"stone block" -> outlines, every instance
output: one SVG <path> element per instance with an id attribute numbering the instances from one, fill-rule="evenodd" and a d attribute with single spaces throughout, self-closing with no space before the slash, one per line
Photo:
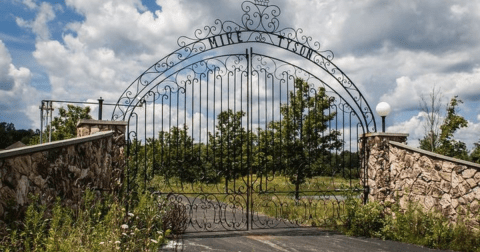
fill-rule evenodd
<path id="1" fill-rule="evenodd" d="M 453 169 L 456 173 L 461 174 L 465 169 L 466 171 L 467 167 L 463 165 L 455 165 Z"/>
<path id="2" fill-rule="evenodd" d="M 473 191 L 463 196 L 463 198 L 466 202 L 466 204 L 468 204 L 472 202 L 476 197 L 475 191 L 474 193 Z"/>
<path id="3" fill-rule="evenodd" d="M 434 184 L 429 184 L 428 188 L 427 186 L 427 190 L 426 194 L 429 195 L 430 195 L 435 198 L 440 198 L 442 197 L 444 193 L 439 187 L 439 184 L 438 186 Z"/>
<path id="4" fill-rule="evenodd" d="M 443 209 L 447 208 L 447 207 L 451 206 L 452 200 L 450 195 L 448 194 L 444 194 L 441 199 L 440 201 L 440 205 L 442 208 Z"/>
<path id="5" fill-rule="evenodd" d="M 476 169 L 467 169 L 462 172 L 462 176 L 464 179 L 468 179 L 474 177 L 474 176 L 477 171 Z"/>
<path id="6" fill-rule="evenodd" d="M 452 207 L 454 208 L 458 208 L 456 207 L 460 204 L 459 203 L 458 199 L 452 199 Z"/>
<path id="7" fill-rule="evenodd" d="M 29 190 L 28 190 L 30 185 L 27 176 L 23 175 L 20 180 L 19 180 L 16 188 L 15 189 L 15 194 L 16 192 L 15 199 L 17 204 L 21 206 L 26 205 L 28 202 L 28 198 L 27 198 Z"/>
<path id="8" fill-rule="evenodd" d="M 438 173 L 442 179 L 446 181 L 451 182 L 452 178 L 451 176 L 451 172 L 446 172 L 442 170 L 442 171 Z"/>
<path id="9" fill-rule="evenodd" d="M 448 161 L 443 161 L 442 166 L 442 171 L 449 174 L 454 170 L 455 164 L 452 163 Z"/>
<path id="10" fill-rule="evenodd" d="M 470 178 L 465 181 L 469 184 L 469 185 L 472 189 L 473 188 L 477 186 L 477 184 L 475 180 L 476 179 Z"/>
<path id="11" fill-rule="evenodd" d="M 429 210 L 432 209 L 435 205 L 436 199 L 431 196 L 426 196 L 424 200 L 424 204 L 423 204 L 425 208 L 425 209 Z"/>
<path id="12" fill-rule="evenodd" d="M 426 192 L 428 185 L 427 183 L 421 180 L 418 180 L 413 184 L 412 189 L 412 193 L 415 194 L 423 195 L 427 193 Z"/>
<path id="13" fill-rule="evenodd" d="M 477 200 L 474 200 L 470 205 L 470 211 L 475 214 L 476 213 L 477 213 L 480 207 L 480 205 Z"/>
<path id="14" fill-rule="evenodd" d="M 454 171 L 452 171 L 451 176 L 451 180 L 452 188 L 455 188 L 462 182 L 460 181 L 464 179 L 460 176 Z"/>
<path id="15" fill-rule="evenodd" d="M 406 168 L 412 168 L 414 164 L 414 159 L 411 155 L 407 154 L 405 158 L 405 164 Z"/>
<path id="16" fill-rule="evenodd" d="M 441 183 L 440 185 L 440 189 L 445 193 L 449 193 L 452 188 L 452 186 L 450 182 L 443 180 L 439 183 Z"/>
<path id="17" fill-rule="evenodd" d="M 9 160 L 10 161 L 11 160 L 14 162 L 10 162 L 10 166 L 13 167 L 14 170 L 20 174 L 25 175 L 31 174 L 30 173 L 32 169 L 31 163 L 31 156 L 29 155 L 25 155 L 23 156 L 19 156 Z"/>
<path id="18" fill-rule="evenodd" d="M 429 158 L 426 156 L 422 156 L 418 161 L 419 165 L 425 169 L 425 170 L 429 170 L 434 169 L 434 167 L 433 163 L 430 158 Z"/>

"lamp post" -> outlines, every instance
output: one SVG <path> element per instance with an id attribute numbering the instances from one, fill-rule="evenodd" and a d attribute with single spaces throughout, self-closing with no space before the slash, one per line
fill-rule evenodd
<path id="1" fill-rule="evenodd" d="M 389 104 L 385 102 L 380 102 L 376 107 L 376 111 L 382 118 L 382 132 L 385 132 L 385 120 L 386 116 L 388 116 L 391 111 L 391 108 Z"/>

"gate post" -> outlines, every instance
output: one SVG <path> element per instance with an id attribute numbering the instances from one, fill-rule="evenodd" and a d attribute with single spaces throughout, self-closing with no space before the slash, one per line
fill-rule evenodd
<path id="1" fill-rule="evenodd" d="M 389 146 L 388 148 L 389 141 L 394 141 L 404 143 L 406 143 L 409 134 L 397 133 L 366 133 L 361 136 L 362 139 L 360 148 L 361 148 L 360 152 L 363 156 L 361 161 L 364 172 L 360 174 L 361 176 L 361 182 L 364 187 L 364 191 L 363 200 L 365 205 L 369 201 L 382 201 L 391 193 L 387 190 L 390 180 Z"/>

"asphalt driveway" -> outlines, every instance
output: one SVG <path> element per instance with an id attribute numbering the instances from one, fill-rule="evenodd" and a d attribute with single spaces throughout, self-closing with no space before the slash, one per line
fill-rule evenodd
<path id="1" fill-rule="evenodd" d="M 411 251 L 413 252 L 434 251 L 438 252 L 447 250 L 435 250 L 414 245 L 401 243 L 392 241 L 384 241 L 376 239 L 352 237 L 346 236 L 334 231 L 328 231 L 318 228 L 291 228 L 287 229 L 261 230 L 235 232 L 189 233 L 169 242 L 161 251 L 208 251 L 263 252 L 280 251 L 284 252 L 317 251 L 333 252 L 354 251 L 378 252 L 383 251 L 400 252 Z"/>

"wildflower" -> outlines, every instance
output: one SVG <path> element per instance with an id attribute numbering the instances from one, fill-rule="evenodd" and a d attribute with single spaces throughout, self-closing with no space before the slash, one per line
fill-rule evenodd
<path id="1" fill-rule="evenodd" d="M 132 213 L 128 213 L 128 216 L 133 217 L 135 215 Z"/>
<path id="2" fill-rule="evenodd" d="M 127 234 L 126 233 L 122 233 L 122 235 L 127 236 Z"/>
<path id="3" fill-rule="evenodd" d="M 124 229 L 128 229 L 128 225 L 126 224 L 124 224 L 120 226 L 122 227 L 120 228 Z"/>
<path id="4" fill-rule="evenodd" d="M 101 242 L 98 244 L 103 245 L 104 245 L 104 242 Z"/>
<path id="5" fill-rule="evenodd" d="M 163 233 L 163 231 L 157 231 L 158 234 L 162 235 Z"/>
<path id="6" fill-rule="evenodd" d="M 120 244 L 122 242 L 119 241 L 115 241 L 115 244 Z"/>
<path id="7" fill-rule="evenodd" d="M 159 242 L 153 239 L 150 240 L 154 243 L 158 243 Z"/>

